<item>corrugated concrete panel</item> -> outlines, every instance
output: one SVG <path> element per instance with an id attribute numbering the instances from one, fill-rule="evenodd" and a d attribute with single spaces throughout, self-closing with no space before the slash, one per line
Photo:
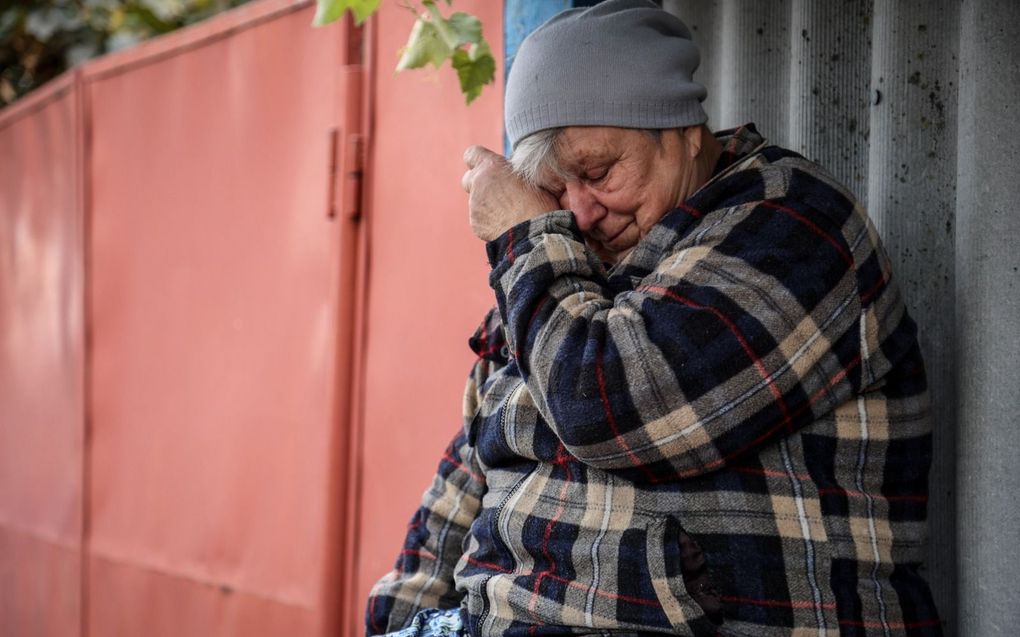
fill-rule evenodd
<path id="1" fill-rule="evenodd" d="M 662 4 L 687 22 L 704 55 L 696 78 L 710 89 L 706 105 L 713 129 L 755 121 L 765 136 L 823 163 L 865 201 L 896 265 L 896 273 L 908 305 L 919 326 L 929 372 L 935 429 L 930 502 L 931 543 L 927 573 L 950 635 L 1014 634 L 1019 624 L 1013 584 L 1020 576 L 1018 507 L 1009 497 L 1020 489 L 1015 462 L 1020 441 L 1008 422 L 1018 410 L 1020 359 L 1016 292 L 1020 197 L 1009 189 L 1017 171 L 1009 143 L 1017 127 L 1020 4 L 1003 0 L 974 2 L 897 0 L 751 2 L 735 0 L 667 0 Z"/>
<path id="2" fill-rule="evenodd" d="M 790 1 L 780 0 L 758 4 L 755 11 L 747 11 L 742 0 L 723 0 L 721 7 L 721 20 L 717 23 L 722 29 L 721 48 L 705 55 L 712 55 L 718 62 L 717 73 L 726 80 L 720 85 L 718 126 L 728 128 L 754 120 L 766 135 L 786 140 L 788 121 L 786 115 L 790 69 L 789 27 Z M 728 46 L 728 42 L 741 42 L 740 46 Z M 731 81 L 738 76 L 742 81 Z"/>
<path id="3" fill-rule="evenodd" d="M 685 20 L 702 49 L 702 64 L 696 77 L 710 90 L 706 106 L 712 128 L 727 128 L 754 121 L 765 135 L 775 139 L 786 139 L 788 122 L 787 110 L 790 70 L 790 2 L 782 0 L 756 4 L 751 12 L 738 0 L 704 3 L 693 0 L 664 2 L 663 7 L 675 11 Z M 688 9 L 692 17 L 687 17 Z"/>
<path id="4" fill-rule="evenodd" d="M 821 3 L 799 0 L 749 4 L 738 0 L 665 0 L 662 6 L 684 19 L 702 50 L 702 61 L 695 77 L 709 89 L 705 104 L 712 129 L 730 128 L 752 120 L 767 138 L 778 141 L 802 153 L 810 150 L 840 179 L 862 192 L 867 170 L 868 108 L 871 99 L 870 82 L 870 2 Z M 834 143 L 834 137 L 850 140 L 850 144 Z"/>
<path id="5" fill-rule="evenodd" d="M 720 107 L 724 77 L 720 71 L 722 59 L 709 53 L 723 48 L 719 43 L 723 35 L 721 25 L 722 13 L 720 0 L 664 0 L 662 7 L 681 17 L 691 31 L 694 40 L 701 48 L 701 61 L 694 77 L 706 87 L 708 94 L 703 105 L 709 117 L 709 125 L 714 129 L 720 128 Z"/>
<path id="6" fill-rule="evenodd" d="M 790 82 L 788 115 L 789 147 L 798 152 L 810 154 L 861 197 L 866 195 L 865 188 L 868 170 L 869 108 L 872 98 L 869 69 L 871 58 L 870 2 L 819 3 L 815 0 L 794 0 L 790 28 Z"/>
<path id="7" fill-rule="evenodd" d="M 957 329 L 955 369 L 959 404 L 958 540 L 960 635 L 1004 637 L 1018 634 L 1020 617 L 1016 582 L 1020 581 L 1020 507 L 1016 504 L 1020 486 L 1020 427 L 1016 426 L 1020 407 L 1020 281 L 1020 197 L 1016 188 L 1020 154 L 1014 140 L 1020 135 L 1020 7 L 1012 0 L 977 0 L 961 5 L 958 195 L 955 233 L 957 282 L 956 291 Z"/>
<path id="8" fill-rule="evenodd" d="M 880 102 L 872 107 L 869 191 L 869 211 L 884 239 L 910 311 L 919 326 L 932 395 L 934 432 L 929 515 L 930 540 L 926 571 L 943 619 L 951 627 L 955 613 L 955 535 L 954 484 L 956 417 L 952 346 L 954 329 L 953 294 L 955 283 L 953 233 L 955 206 L 956 137 L 954 127 L 957 73 L 955 52 L 958 35 L 958 20 L 955 5 L 918 0 L 881 0 L 875 2 L 872 86 Z"/>

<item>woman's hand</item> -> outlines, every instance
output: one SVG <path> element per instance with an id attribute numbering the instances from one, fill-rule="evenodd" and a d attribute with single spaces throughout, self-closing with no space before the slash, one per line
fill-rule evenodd
<path id="1" fill-rule="evenodd" d="M 555 198 L 547 192 L 530 186 L 513 173 L 509 164 L 502 156 L 476 144 L 468 148 L 463 155 L 468 168 L 461 180 L 462 186 L 469 195 L 470 224 L 475 235 L 486 242 L 495 239 L 510 228 L 526 220 L 557 209 L 559 205 Z"/>

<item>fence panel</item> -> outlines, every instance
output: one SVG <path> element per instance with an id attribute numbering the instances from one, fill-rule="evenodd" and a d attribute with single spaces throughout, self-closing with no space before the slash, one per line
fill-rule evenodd
<path id="1" fill-rule="evenodd" d="M 4 635 L 76 635 L 80 622 L 82 503 L 81 485 L 84 427 L 83 237 L 80 198 L 80 122 L 78 77 L 69 73 L 0 115 L 0 372 L 0 614 Z"/>
<path id="2" fill-rule="evenodd" d="M 88 633 L 94 635 L 309 635 L 324 630 L 326 570 L 337 542 L 325 535 L 338 495 L 330 490 L 334 464 L 339 235 L 331 198 L 331 165 L 336 151 L 333 135 L 342 107 L 338 90 L 344 43 L 340 26 L 312 29 L 312 3 L 277 0 L 250 4 L 200 25 L 88 65 L 83 73 L 93 138 L 90 153 L 91 214 L 92 434 L 88 471 L 91 496 Z"/>

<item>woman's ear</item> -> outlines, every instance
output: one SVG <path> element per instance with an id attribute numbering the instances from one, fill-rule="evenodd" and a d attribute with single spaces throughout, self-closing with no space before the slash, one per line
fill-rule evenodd
<path id="1" fill-rule="evenodd" d="M 694 159 L 700 154 L 703 140 L 702 135 L 704 127 L 700 125 L 686 127 L 681 131 L 685 139 L 690 158 Z"/>

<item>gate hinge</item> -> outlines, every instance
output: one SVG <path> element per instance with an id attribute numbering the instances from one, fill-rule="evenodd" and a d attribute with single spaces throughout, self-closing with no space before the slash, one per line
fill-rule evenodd
<path id="1" fill-rule="evenodd" d="M 343 168 L 344 172 L 342 184 L 343 203 L 342 212 L 346 218 L 356 220 L 360 219 L 362 214 L 362 189 L 364 172 L 364 161 L 365 147 L 363 135 L 346 135 Z"/>
<path id="2" fill-rule="evenodd" d="M 365 148 L 363 136 L 356 134 L 344 134 L 339 128 L 331 128 L 330 133 L 330 163 L 329 172 L 328 217 L 333 220 L 339 212 L 346 219 L 358 220 L 362 216 L 361 203 Z"/>

